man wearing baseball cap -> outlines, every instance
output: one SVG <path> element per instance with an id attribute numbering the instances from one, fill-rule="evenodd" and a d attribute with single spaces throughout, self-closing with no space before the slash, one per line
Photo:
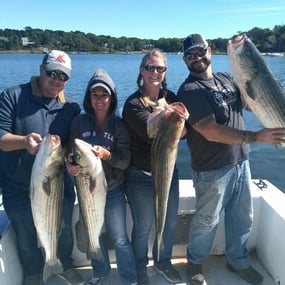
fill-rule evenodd
<path id="1" fill-rule="evenodd" d="M 42 277 L 44 262 L 42 253 L 38 246 L 37 233 L 34 225 L 29 194 L 30 181 L 32 168 L 36 153 L 38 152 L 41 141 L 48 134 L 54 134 L 59 135 L 63 146 L 68 143 L 69 125 L 72 120 L 80 111 L 80 105 L 64 93 L 64 89 L 71 74 L 71 59 L 64 51 L 53 50 L 44 56 L 40 69 L 40 75 L 31 77 L 30 82 L 8 88 L 0 94 L 0 184 L 3 194 L 3 201 L 6 212 L 16 233 L 18 251 L 23 271 L 24 278 L 23 285 L 39 285 L 44 282 Z M 73 182 L 69 173 L 65 169 L 64 174 L 63 226 L 59 240 L 58 255 L 63 268 L 63 276 L 70 284 L 84 284 L 81 276 L 73 270 L 71 257 L 73 246 L 73 240 L 71 224 L 72 220 L 72 214 L 75 198 Z"/>
<path id="2" fill-rule="evenodd" d="M 52 71 L 57 70 L 62 72 L 69 77 L 70 77 L 71 69 L 71 60 L 70 58 L 65 52 L 57 50 L 52 50 L 52 51 L 45 55 L 42 63 L 47 71 Z"/>
<path id="3" fill-rule="evenodd" d="M 177 93 L 178 101 L 184 103 L 190 114 L 187 124 L 188 131 L 186 137 L 191 156 L 192 177 L 196 195 L 196 211 L 191 221 L 187 250 L 187 276 L 191 285 L 202 285 L 206 283 L 202 265 L 210 254 L 221 213 L 224 212 L 226 246 L 225 253 L 227 260 L 226 267 L 232 272 L 238 275 L 251 284 L 261 284 L 264 278 L 250 263 L 250 253 L 247 248 L 247 243 L 252 227 L 253 215 L 252 200 L 250 188 L 251 180 L 251 173 L 249 163 L 249 144 L 254 143 L 280 144 L 284 142 L 285 128 L 271 129 L 263 129 L 256 131 L 246 130 L 242 112 L 243 104 L 239 88 L 231 75 L 225 72 L 212 72 L 212 52 L 203 36 L 199 34 L 190 34 L 183 42 L 184 62 L 189 71 L 189 75 L 180 86 Z"/>
<path id="4" fill-rule="evenodd" d="M 183 50 L 184 56 L 191 50 L 196 49 L 194 48 L 199 48 L 204 49 L 204 50 L 208 48 L 208 44 L 207 42 L 202 35 L 198 34 L 193 34 L 184 39 L 183 44 Z"/>

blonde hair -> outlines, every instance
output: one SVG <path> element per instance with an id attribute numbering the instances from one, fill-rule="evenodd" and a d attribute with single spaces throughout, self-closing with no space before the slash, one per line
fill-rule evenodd
<path id="1" fill-rule="evenodd" d="M 150 99 L 147 99 L 146 95 L 143 92 L 143 83 L 142 85 L 143 78 L 140 71 L 146 64 L 148 60 L 149 60 L 153 57 L 157 57 L 163 60 L 163 61 L 166 67 L 167 65 L 167 59 L 162 50 L 158 49 L 159 48 L 154 48 L 146 53 L 143 57 L 139 68 L 139 72 L 138 77 L 136 82 L 137 82 L 138 89 L 141 95 L 141 100 L 142 102 L 145 106 L 154 105 L 155 103 L 152 104 Z M 163 97 L 166 97 L 167 93 L 167 87 L 166 78 L 165 76 L 162 82 L 161 81 L 162 93 Z"/>

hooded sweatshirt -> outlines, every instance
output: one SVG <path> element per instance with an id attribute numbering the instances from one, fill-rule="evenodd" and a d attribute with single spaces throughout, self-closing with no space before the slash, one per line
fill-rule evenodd
<path id="1" fill-rule="evenodd" d="M 77 116 L 72 120 L 70 131 L 70 146 L 72 146 L 74 139 L 77 138 L 81 139 L 93 145 L 99 145 L 107 149 L 111 152 L 111 158 L 107 161 L 102 160 L 102 163 L 108 186 L 108 190 L 112 190 L 121 184 L 125 178 L 125 173 L 130 161 L 130 154 L 129 137 L 127 129 L 123 121 L 119 116 L 115 115 L 118 101 L 115 86 L 113 81 L 106 71 L 102 69 L 98 69 L 90 79 L 87 86 L 83 102 L 83 106 L 85 113 Z M 111 102 L 109 116 L 103 132 L 100 132 L 98 128 L 95 113 L 91 105 L 90 91 L 91 87 L 98 83 L 111 91 Z"/>

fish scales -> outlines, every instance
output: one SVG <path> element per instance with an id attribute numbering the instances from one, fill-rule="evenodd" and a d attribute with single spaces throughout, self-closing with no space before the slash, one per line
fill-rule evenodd
<path id="1" fill-rule="evenodd" d="M 45 282 L 51 275 L 64 272 L 62 266 L 58 258 L 58 241 L 62 218 L 63 183 L 63 174 L 64 152 L 61 146 L 60 137 L 56 135 L 52 135 L 48 134 L 42 141 L 34 162 L 31 175 L 30 196 L 33 217 L 40 245 L 44 250 L 45 266 L 44 264 L 43 277 Z"/>
<path id="2" fill-rule="evenodd" d="M 279 82 L 274 77 L 271 71 L 266 64 L 261 54 L 251 40 L 245 35 L 239 35 L 230 40 L 229 40 L 227 49 L 230 66 L 233 76 L 237 83 L 240 89 L 242 97 L 246 104 L 249 108 L 266 128 L 272 128 L 285 127 L 285 94 Z"/>
<path id="3" fill-rule="evenodd" d="M 50 247 L 45 247 L 45 251 L 46 259 L 55 265 L 58 261 L 55 262 L 55 258 L 58 254 L 58 241 L 61 224 L 60 222 L 62 218 L 62 204 L 63 196 L 62 198 L 63 192 L 58 190 L 58 184 L 63 185 L 63 175 L 60 174 L 58 177 L 49 182 L 51 187 L 51 193 L 55 193 L 47 201 L 46 208 L 46 212 L 48 213 L 47 217 L 46 222 L 47 227 L 46 227 L 49 239 Z M 43 279 L 47 280 L 46 272 L 44 275 L 46 277 Z M 54 228 L 56 234 L 53 234 Z M 61 272 L 61 268 L 60 270 L 59 274 Z"/>
<path id="4" fill-rule="evenodd" d="M 163 234 L 164 228 L 167 212 L 167 207 L 170 188 L 174 167 L 176 161 L 177 155 L 177 149 L 170 150 L 167 140 L 160 138 L 154 140 L 152 146 L 151 157 L 152 165 L 151 169 L 152 171 L 153 183 L 154 199 L 155 215 L 156 231 L 158 243 L 158 260 L 159 258 L 159 254 L 163 249 Z M 170 133 L 164 133 L 163 136 L 168 136 Z M 158 150 L 161 149 L 161 151 Z"/>
<path id="5" fill-rule="evenodd" d="M 97 257 L 101 255 L 100 250 L 99 240 L 98 234 L 92 234 L 93 232 L 100 233 L 102 229 L 103 224 L 102 223 L 102 216 L 96 213 L 95 208 L 97 207 L 96 202 L 96 198 L 95 200 L 92 193 L 90 190 L 90 177 L 85 175 L 79 175 L 75 178 L 76 184 L 76 188 L 81 190 L 77 191 L 81 216 L 88 236 L 88 241 L 87 258 L 89 259 L 93 257 Z"/>
<path id="6" fill-rule="evenodd" d="M 158 103 L 161 106 L 150 115 L 147 122 L 147 130 L 149 138 L 153 138 L 151 148 L 151 167 L 153 187 L 153 194 L 157 243 L 157 257 L 159 261 L 160 254 L 164 247 L 163 242 L 163 235 L 167 212 L 167 208 L 170 188 L 178 151 L 178 145 L 186 119 L 189 115 L 185 107 L 182 103 L 174 103 L 170 105 L 169 105 L 164 101 Z"/>

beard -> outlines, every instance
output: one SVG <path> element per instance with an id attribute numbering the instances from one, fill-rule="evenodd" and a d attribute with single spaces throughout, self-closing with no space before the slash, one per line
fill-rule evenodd
<path id="1" fill-rule="evenodd" d="M 211 60 L 207 58 L 204 58 L 197 61 L 193 61 L 189 66 L 188 64 L 188 70 L 189 68 L 190 72 L 197 73 L 203 73 L 207 70 L 211 63 Z"/>

